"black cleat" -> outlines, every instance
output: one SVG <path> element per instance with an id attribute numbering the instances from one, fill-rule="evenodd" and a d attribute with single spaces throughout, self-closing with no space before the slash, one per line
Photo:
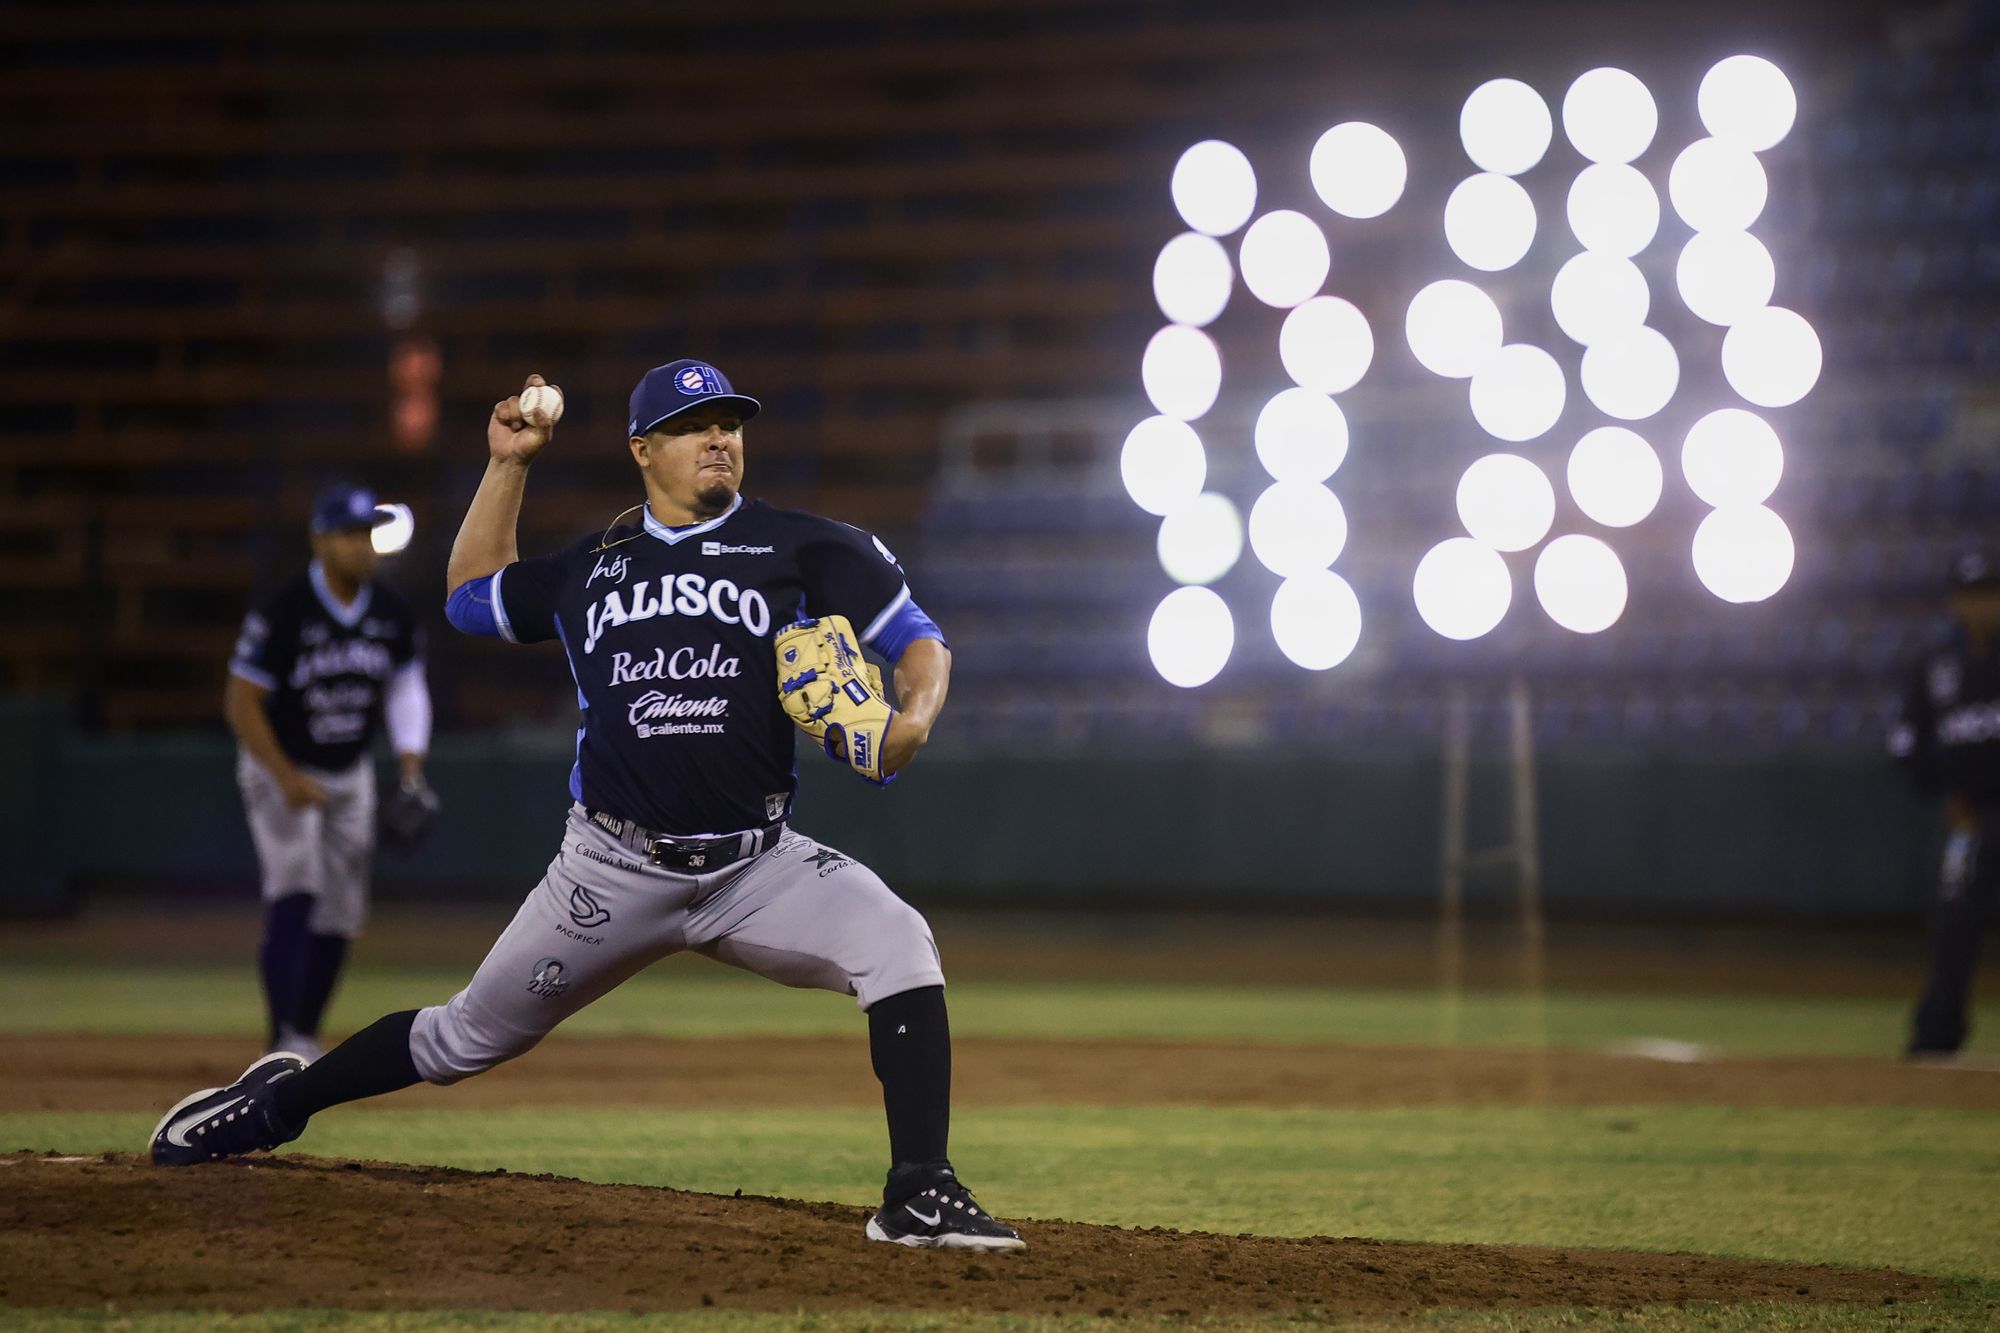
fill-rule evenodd
<path id="1" fill-rule="evenodd" d="M 299 1137 L 304 1125 L 293 1127 L 279 1119 L 270 1092 L 271 1085 L 304 1069 L 305 1062 L 290 1052 L 275 1052 L 259 1058 L 234 1084 L 195 1092 L 177 1103 L 156 1126 L 150 1146 L 152 1160 L 158 1165 L 181 1166 L 259 1151 L 268 1151 Z"/>
<path id="2" fill-rule="evenodd" d="M 934 1184 L 894 1203 L 886 1203 L 867 1223 L 865 1233 L 869 1240 L 917 1248 L 944 1248 L 989 1251 L 1025 1249 L 1021 1236 L 980 1208 L 969 1191 L 948 1171 Z"/>

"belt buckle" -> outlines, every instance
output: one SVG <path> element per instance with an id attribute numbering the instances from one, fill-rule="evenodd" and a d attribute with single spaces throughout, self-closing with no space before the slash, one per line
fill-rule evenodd
<path id="1" fill-rule="evenodd" d="M 703 840 L 679 840 L 663 837 L 648 839 L 646 849 L 649 859 L 657 865 L 666 863 L 668 856 L 678 852 L 686 868 L 701 869 L 707 865 L 709 855 L 707 842 Z"/>

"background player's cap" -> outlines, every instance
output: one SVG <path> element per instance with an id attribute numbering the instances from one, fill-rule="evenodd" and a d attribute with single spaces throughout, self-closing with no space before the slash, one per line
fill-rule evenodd
<path id="1" fill-rule="evenodd" d="M 684 411 L 712 402 L 725 402 L 735 406 L 746 422 L 762 408 L 758 400 L 735 392 L 726 377 L 711 364 L 691 359 L 680 359 L 650 370 L 633 390 L 630 400 L 629 435 L 644 435 L 662 422 Z"/>
<path id="2" fill-rule="evenodd" d="M 311 530 L 316 533 L 377 527 L 394 519 L 394 514 L 378 505 L 375 494 L 367 488 L 341 484 L 325 488 L 316 498 L 312 509 Z"/>
<path id="3" fill-rule="evenodd" d="M 1951 583 L 1954 588 L 2000 588 L 2000 561 L 1996 561 L 1994 551 L 1983 545 L 1972 545 L 1959 550 L 1953 557 Z"/>

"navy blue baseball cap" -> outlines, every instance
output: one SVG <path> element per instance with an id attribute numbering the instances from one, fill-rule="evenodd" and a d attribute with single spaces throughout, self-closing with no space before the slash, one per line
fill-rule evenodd
<path id="1" fill-rule="evenodd" d="M 367 488 L 343 484 L 325 488 L 316 498 L 312 509 L 311 530 L 316 533 L 360 529 L 371 529 L 393 520 L 394 515 L 379 506 L 375 494 Z"/>
<path id="2" fill-rule="evenodd" d="M 711 364 L 691 359 L 680 359 L 648 371 L 630 395 L 629 435 L 644 435 L 668 419 L 692 408 L 718 402 L 734 406 L 746 422 L 762 408 L 758 400 L 735 392 L 726 377 Z"/>

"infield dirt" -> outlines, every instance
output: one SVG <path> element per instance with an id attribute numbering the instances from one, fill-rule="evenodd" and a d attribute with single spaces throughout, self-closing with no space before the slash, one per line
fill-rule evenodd
<path id="1" fill-rule="evenodd" d="M 1583 1306 L 1612 1311 L 1693 1301 L 1897 1304 L 1941 1295 L 1938 1281 L 1905 1273 L 1636 1252 L 1215 1235 L 1023 1220 L 1028 1251 L 1001 1255 L 909 1251 L 863 1241 L 864 1209 L 836 1204 L 693 1194 L 658 1188 L 288 1156 L 167 1170 L 122 1153 L 84 1158 L 17 1153 L 0 1158 L 0 1306 L 247 1310 L 277 1306 L 364 1309 L 672 1310 L 707 1306 L 778 1311 L 882 1308 L 1037 1313 L 1194 1315 L 1269 1312 L 1351 1317 L 1459 1309 Z"/>
<path id="2" fill-rule="evenodd" d="M 2000 1070 L 1912 1066 L 1887 1059 L 1785 1057 L 1680 1063 L 1583 1051 L 1261 1045 L 1203 1042 L 960 1038 L 955 1044 L 954 1100 L 963 1106 L 1036 1104 L 1380 1107 L 1436 1105 L 1606 1106 L 1673 1103 L 1742 1106 L 1884 1106 L 2000 1110 Z M 393 1094 L 372 1105 L 442 1109 L 534 1105 L 755 1106 L 880 1106 L 865 1041 L 858 1038 L 671 1039 L 556 1035 L 522 1059 L 447 1089 L 417 1087 Z M 0 1111 L 160 1111 L 190 1090 L 232 1081 L 258 1052 L 240 1038 L 51 1036 L 0 1036 Z"/>

